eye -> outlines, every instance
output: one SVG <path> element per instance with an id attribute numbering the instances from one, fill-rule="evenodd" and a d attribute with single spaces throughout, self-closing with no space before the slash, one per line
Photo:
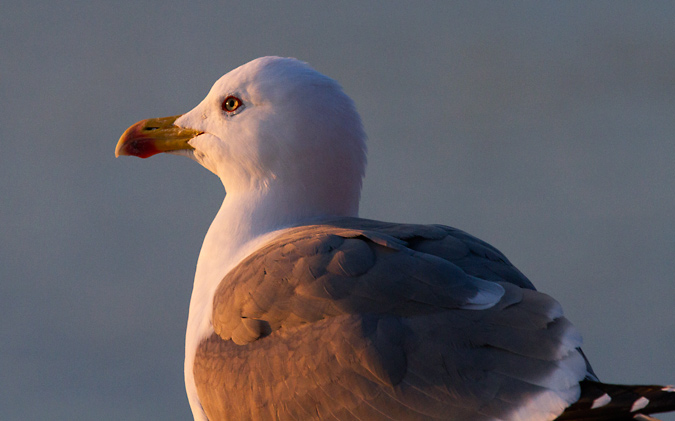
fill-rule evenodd
<path id="1" fill-rule="evenodd" d="M 221 105 L 221 108 L 225 111 L 229 113 L 231 113 L 235 111 L 241 107 L 242 103 L 242 101 L 238 98 L 234 96 L 228 96 L 228 97 L 224 99 Z"/>

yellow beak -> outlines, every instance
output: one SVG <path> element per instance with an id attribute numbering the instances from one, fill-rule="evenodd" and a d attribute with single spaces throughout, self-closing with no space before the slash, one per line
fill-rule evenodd
<path id="1" fill-rule="evenodd" d="M 136 123 L 127 129 L 118 141 L 115 152 L 116 157 L 121 155 L 136 156 L 142 158 L 146 158 L 161 152 L 171 151 L 185 149 L 195 149 L 187 142 L 191 139 L 203 133 L 201 131 L 175 126 L 174 122 L 180 115 L 175 116 L 143 120 Z"/>

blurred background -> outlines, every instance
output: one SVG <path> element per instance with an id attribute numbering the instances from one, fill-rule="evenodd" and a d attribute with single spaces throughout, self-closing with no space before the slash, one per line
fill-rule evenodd
<path id="1" fill-rule="evenodd" d="M 461 228 L 496 246 L 542 290 L 557 298 L 585 338 L 585 350 L 600 378 L 607 382 L 675 384 L 675 224 L 675 3 L 671 2 L 346 2 L 75 1 L 61 2 L 10 0 L 0 5 L 0 335 L 0 420 L 185 420 L 191 417 L 183 385 L 184 333 L 195 265 L 202 239 L 224 196 L 220 180 L 190 160 L 164 155 L 147 160 L 114 158 L 114 146 L 125 129 L 140 119 L 185 113 L 198 103 L 222 74 L 256 57 L 267 55 L 294 56 L 339 81 L 357 104 L 369 136 L 369 165 L 364 187 L 361 216 L 401 222 L 440 223 Z"/>

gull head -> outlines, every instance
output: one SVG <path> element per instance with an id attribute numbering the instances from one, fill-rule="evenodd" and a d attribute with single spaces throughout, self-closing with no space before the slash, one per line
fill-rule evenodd
<path id="1" fill-rule="evenodd" d="M 228 194 L 251 191 L 263 192 L 274 189 L 291 189 L 302 195 L 326 195 L 356 197 L 357 203 L 366 164 L 365 136 L 360 118 L 351 99 L 344 93 L 338 83 L 314 70 L 308 64 L 292 58 L 262 57 L 241 66 L 222 76 L 213 86 L 202 102 L 186 114 L 170 117 L 140 121 L 126 131 L 117 144 L 116 155 L 131 155 L 145 158 L 161 152 L 183 155 L 193 159 L 220 177 Z"/>

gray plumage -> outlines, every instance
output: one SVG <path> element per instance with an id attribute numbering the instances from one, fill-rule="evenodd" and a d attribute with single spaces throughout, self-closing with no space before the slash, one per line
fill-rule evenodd
<path id="1" fill-rule="evenodd" d="M 472 420 L 504 419 L 523 406 L 523 400 L 547 394 L 559 394 L 573 401 L 585 372 L 583 356 L 576 351 L 581 339 L 564 316 L 557 301 L 533 289 L 530 282 L 496 249 L 463 232 L 444 226 L 397 225 L 354 218 L 340 218 L 313 225 L 289 229 L 240 263 L 221 282 L 215 294 L 212 320 L 215 333 L 200 345 L 195 361 L 195 376 L 201 401 L 209 419 L 455 419 Z M 497 299 L 504 294 L 496 305 L 479 311 L 465 308 L 478 293 Z"/>

